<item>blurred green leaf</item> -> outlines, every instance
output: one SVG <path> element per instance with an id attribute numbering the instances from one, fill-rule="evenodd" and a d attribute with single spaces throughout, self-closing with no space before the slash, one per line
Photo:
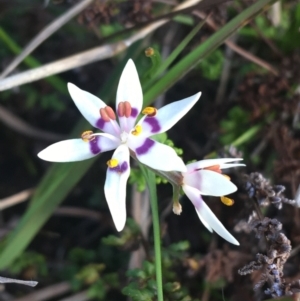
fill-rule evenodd
<path id="1" fill-rule="evenodd" d="M 206 78 L 211 80 L 215 80 L 219 79 L 222 71 L 223 66 L 224 58 L 223 52 L 219 49 L 217 49 L 214 51 L 204 59 L 198 65 L 202 72 L 202 75 Z"/>
<path id="2" fill-rule="evenodd" d="M 122 291 L 122 293 L 132 298 L 133 301 L 152 301 L 154 296 L 154 293 L 151 291 L 147 289 L 141 289 L 138 287 L 134 287 L 134 285 L 133 285 L 125 287 Z"/>
<path id="3" fill-rule="evenodd" d="M 48 274 L 48 270 L 46 260 L 44 256 L 35 252 L 26 252 L 21 255 L 21 256 L 17 258 L 9 268 L 9 272 L 16 275 L 16 274 L 20 274 L 22 272 L 27 269 L 34 269 L 36 274 L 38 275 L 45 276 Z"/>
<path id="4" fill-rule="evenodd" d="M 275 0 L 259 0 L 249 7 L 243 11 L 214 34 L 185 57 L 165 74 L 162 78 L 157 81 L 152 87 L 145 91 L 144 100 L 147 105 L 152 99 L 154 99 L 167 90 L 176 82 L 180 79 L 192 69 L 198 63 L 210 54 L 220 45 L 235 32 L 240 28 L 245 25 L 248 20 L 252 18 L 256 15 L 266 6 L 276 2 Z"/>
<path id="5" fill-rule="evenodd" d="M 21 52 L 21 48 L 16 44 L 4 30 L 4 29 L 0 27 L 0 39 L 14 54 L 18 54 Z M 67 90 L 66 83 L 57 76 L 51 76 L 44 79 L 54 86 L 56 90 L 59 91 L 64 94 L 67 94 Z M 28 66 L 32 68 L 37 67 L 41 65 L 40 62 L 33 57 L 32 56 L 28 56 L 24 59 L 24 63 Z"/>
<path id="6" fill-rule="evenodd" d="M 167 69 L 175 60 L 179 55 L 186 47 L 188 44 L 202 27 L 205 23 L 205 20 L 201 22 L 196 26 L 194 28 L 182 41 L 174 50 L 168 57 L 165 61 L 161 62 L 154 71 L 149 81 L 144 83 L 144 89 L 146 90 L 153 85 L 156 79 L 164 73 Z"/>

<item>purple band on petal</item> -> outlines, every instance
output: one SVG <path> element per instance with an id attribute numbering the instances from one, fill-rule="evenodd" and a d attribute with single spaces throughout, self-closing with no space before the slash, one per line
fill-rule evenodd
<path id="1" fill-rule="evenodd" d="M 136 149 L 135 151 L 137 155 L 142 155 L 148 152 L 149 150 L 155 143 L 153 140 L 147 138 L 141 146 L 137 148 Z"/>
<path id="2" fill-rule="evenodd" d="M 119 173 L 121 173 L 125 172 L 128 168 L 128 164 L 125 160 L 122 164 L 112 168 L 108 168 L 112 171 L 115 171 Z"/>
<path id="3" fill-rule="evenodd" d="M 138 114 L 138 110 L 135 108 L 131 108 L 131 117 L 135 117 L 133 118 L 137 117 Z"/>
<path id="4" fill-rule="evenodd" d="M 155 133 L 159 132 L 161 128 L 158 121 L 155 117 L 146 117 L 144 120 L 144 122 L 148 123 L 152 128 L 151 131 L 151 133 Z"/>
<path id="5" fill-rule="evenodd" d="M 95 126 L 100 129 L 103 130 L 105 126 L 105 121 L 101 118 L 99 118 L 96 123 Z"/>
<path id="6" fill-rule="evenodd" d="M 97 154 L 101 152 L 101 150 L 99 146 L 98 142 L 100 138 L 99 136 L 95 136 L 93 140 L 89 141 L 90 147 L 91 152 L 96 155 Z"/>

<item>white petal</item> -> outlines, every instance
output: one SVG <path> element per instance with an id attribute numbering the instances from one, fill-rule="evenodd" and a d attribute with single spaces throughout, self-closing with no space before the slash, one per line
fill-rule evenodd
<path id="1" fill-rule="evenodd" d="M 188 164 L 187 167 L 188 172 L 216 165 L 220 165 L 220 169 L 225 168 L 233 167 L 234 166 L 229 166 L 229 164 L 225 164 L 229 162 L 244 160 L 241 158 L 218 158 L 216 159 L 210 159 L 202 160 Z M 233 165 L 236 166 L 244 166 L 244 164 L 240 165 Z M 239 163 L 235 163 L 233 164 L 237 164 Z"/>
<path id="2" fill-rule="evenodd" d="M 127 142 L 130 149 L 134 151 L 138 160 L 142 163 L 154 169 L 165 171 L 179 171 L 183 172 L 186 171 L 186 167 L 182 160 L 171 147 L 147 138 L 137 138 L 136 136 L 130 135 Z"/>
<path id="3" fill-rule="evenodd" d="M 130 103 L 132 108 L 131 117 L 127 118 L 127 128 L 132 129 L 135 123 L 136 119 L 140 112 L 142 107 L 143 101 L 143 95 L 141 86 L 136 68 L 134 62 L 130 59 L 127 63 L 122 73 L 119 83 L 117 91 L 116 106 L 116 113 L 119 103 L 127 101 Z M 123 120 L 121 124 L 122 129 L 127 130 L 123 126 Z"/>
<path id="4" fill-rule="evenodd" d="M 179 101 L 174 102 L 165 106 L 158 110 L 156 115 L 154 117 L 150 117 L 146 116 L 139 121 L 139 123 L 142 127 L 143 131 L 143 136 L 146 137 L 167 131 L 169 129 L 189 111 L 194 105 L 202 94 L 200 92 L 192 96 Z"/>
<path id="5" fill-rule="evenodd" d="M 198 212 L 196 209 L 196 211 L 198 216 L 200 220 L 207 229 L 208 229 L 212 234 L 213 230 L 209 224 L 207 224 L 207 223 Z"/>
<path id="6" fill-rule="evenodd" d="M 205 202 L 202 202 L 201 206 L 198 208 L 196 208 L 196 211 L 199 217 L 201 216 L 202 219 L 205 220 L 208 225 L 219 235 L 229 242 L 235 245 L 239 245 L 239 242 L 230 234 L 219 220 L 210 209 Z"/>
<path id="7" fill-rule="evenodd" d="M 182 187 L 184 192 L 191 201 L 195 207 L 196 209 L 196 206 L 200 206 L 202 202 L 204 202 L 202 198 L 199 190 L 193 188 L 188 186 L 189 185 L 183 185 Z M 211 232 L 213 232 L 213 229 L 209 226 L 211 225 L 207 224 L 205 220 L 197 213 L 200 220 L 207 229 Z"/>
<path id="8" fill-rule="evenodd" d="M 188 185 L 183 185 L 183 190 L 194 205 L 197 213 L 200 219 L 206 227 L 209 230 L 213 230 L 219 235 L 229 242 L 236 245 L 239 245 L 238 241 L 230 234 L 218 219 L 207 205 L 202 199 L 199 191 L 196 189 L 192 187 L 186 186 Z"/>
<path id="9" fill-rule="evenodd" d="M 228 163 L 226 164 L 221 164 L 220 167 L 221 169 L 225 169 L 235 167 L 242 167 L 247 165 L 240 163 Z"/>
<path id="10" fill-rule="evenodd" d="M 91 125 L 95 126 L 100 116 L 99 112 L 100 108 L 102 108 L 106 107 L 106 104 L 101 100 L 97 97 L 90 93 L 86 91 L 82 90 L 73 84 L 72 83 L 68 83 L 68 89 L 71 96 L 75 104 L 81 113 L 85 118 L 85 119 L 91 123 Z"/>
<path id="11" fill-rule="evenodd" d="M 115 135 L 120 133 L 120 128 L 116 121 L 106 122 L 101 118 L 100 113 L 100 109 L 108 106 L 104 102 L 97 97 L 90 93 L 86 91 L 82 90 L 73 84 L 68 83 L 68 89 L 71 96 L 75 104 L 81 113 L 88 122 L 93 126 L 100 129 L 105 132 Z"/>
<path id="12" fill-rule="evenodd" d="M 120 145 L 113 154 L 112 158 L 118 160 L 119 164 L 116 168 L 107 168 L 106 180 L 104 188 L 106 198 L 113 220 L 117 230 L 120 231 L 124 228 L 126 221 L 126 187 L 128 178 L 130 174 L 129 155 L 129 148 L 125 145 Z"/>
<path id="13" fill-rule="evenodd" d="M 184 184 L 191 186 L 198 189 L 203 195 L 219 196 L 223 196 L 234 192 L 238 189 L 233 183 L 221 174 L 210 170 L 199 170 L 192 173 L 183 173 L 184 179 Z"/>
<path id="14" fill-rule="evenodd" d="M 51 145 L 44 149 L 38 155 L 41 159 L 52 162 L 70 162 L 86 160 L 95 156 L 101 152 L 103 152 L 114 149 L 117 145 L 116 142 L 111 140 L 106 137 L 99 136 L 95 136 L 95 139 L 89 142 L 85 142 L 81 139 L 73 139 L 61 141 Z"/>

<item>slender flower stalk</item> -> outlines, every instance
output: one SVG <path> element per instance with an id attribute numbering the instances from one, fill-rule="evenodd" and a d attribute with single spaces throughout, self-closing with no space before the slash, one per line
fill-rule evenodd
<path id="1" fill-rule="evenodd" d="M 108 166 L 104 191 L 113 220 L 118 231 L 123 230 L 126 220 L 126 186 L 130 171 L 129 157 L 132 152 L 138 161 L 155 170 L 186 172 L 186 167 L 181 159 L 172 148 L 151 139 L 152 135 L 162 133 L 168 130 L 192 108 L 202 94 L 200 92 L 190 97 L 169 104 L 158 110 L 152 107 L 147 107 L 142 112 L 143 96 L 138 74 L 133 61 L 129 59 L 122 73 L 117 90 L 115 111 L 96 96 L 82 90 L 69 82 L 68 87 L 69 92 L 77 108 L 93 127 L 98 128 L 102 132 L 85 131 L 79 139 L 71 139 L 55 143 L 40 152 L 38 156 L 43 160 L 55 162 L 66 162 L 79 161 L 91 158 L 103 152 L 115 149 L 111 160 L 107 161 Z M 145 115 L 137 122 L 138 117 L 141 112 Z"/>

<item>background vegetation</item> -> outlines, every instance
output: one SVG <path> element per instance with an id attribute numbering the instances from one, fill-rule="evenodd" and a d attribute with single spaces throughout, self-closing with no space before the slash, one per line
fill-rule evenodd
<path id="1" fill-rule="evenodd" d="M 129 216 L 125 230 L 116 233 L 103 193 L 106 165 L 110 152 L 84 162 L 54 164 L 42 161 L 35 155 L 50 144 L 66 137 L 77 137 L 90 126 L 81 116 L 67 92 L 67 82 L 71 82 L 113 104 L 120 74 L 128 58 L 132 58 L 136 64 L 143 87 L 145 105 L 152 103 L 157 107 L 202 91 L 202 97 L 193 109 L 163 139 L 181 154 L 185 162 L 211 157 L 243 157 L 247 167 L 235 170 L 229 175 L 240 190 L 232 196 L 236 203 L 230 208 L 211 196 L 205 198 L 210 207 L 240 243 L 238 248 L 204 229 L 187 197 L 182 197 L 183 213 L 179 216 L 172 214 L 172 188 L 157 178 L 163 254 L 164 300 L 263 300 L 276 296 L 276 286 L 279 282 L 284 294 L 298 293 L 300 276 L 298 187 L 300 172 L 300 112 L 299 108 L 300 60 L 300 5 L 297 1 L 247 0 L 232 1 L 210 0 L 181 2 L 172 0 L 88 1 L 62 0 L 28 1 L 14 0 L 0 2 L 0 60 L 2 73 L 0 77 L 0 276 L 39 281 L 36 289 L 9 283 L 0 289 L 0 300 L 128 300 L 156 300 L 156 290 L 149 196 L 140 170 L 137 165 L 131 176 L 127 204 Z M 278 276 L 271 267 L 276 262 L 282 269 Z M 149 46 L 155 53 L 150 58 L 144 53 Z M 10 64 L 17 57 L 20 63 Z M 254 217 L 261 214 L 259 223 Z"/>

